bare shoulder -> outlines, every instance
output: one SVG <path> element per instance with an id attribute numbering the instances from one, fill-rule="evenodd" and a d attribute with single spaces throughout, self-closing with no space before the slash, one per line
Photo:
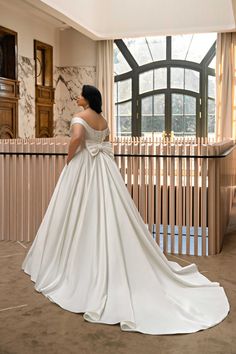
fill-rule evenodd
<path id="1" fill-rule="evenodd" d="M 100 130 L 106 129 L 108 126 L 106 119 L 104 118 L 102 114 L 97 114 L 99 113 L 91 112 L 90 110 L 87 110 L 80 112 L 76 115 L 78 116 L 85 120 L 87 124 L 89 124 L 92 128 Z"/>
<path id="2" fill-rule="evenodd" d="M 78 115 L 80 117 L 88 122 L 89 122 L 90 116 L 90 114 L 86 111 L 81 111 L 83 112 L 79 112 Z"/>
<path id="3" fill-rule="evenodd" d="M 84 118 L 85 116 L 85 112 L 84 111 L 79 111 L 81 112 L 74 113 L 76 114 L 73 116 L 78 117 Z"/>

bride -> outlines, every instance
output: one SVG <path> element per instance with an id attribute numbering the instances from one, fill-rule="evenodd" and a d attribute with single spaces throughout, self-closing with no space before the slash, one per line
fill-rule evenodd
<path id="1" fill-rule="evenodd" d="M 111 324 L 119 323 L 122 331 L 134 331 L 152 335 L 184 333 L 194 332 L 214 326 L 223 320 L 228 314 L 229 304 L 223 288 L 216 282 L 212 282 L 200 273 L 194 263 L 182 268 L 179 264 L 167 260 L 145 225 L 127 189 L 114 159 L 112 145 L 109 141 L 109 128 L 105 119 L 101 113 L 102 100 L 100 92 L 94 86 L 84 85 L 81 94 L 78 98 L 78 105 L 83 107 L 84 111 L 75 115 L 71 122 L 71 138 L 68 151 L 67 162 L 62 171 L 39 229 L 22 265 L 24 272 L 29 274 L 36 290 L 64 309 L 76 313 L 83 313 L 84 320 L 96 323 Z"/>

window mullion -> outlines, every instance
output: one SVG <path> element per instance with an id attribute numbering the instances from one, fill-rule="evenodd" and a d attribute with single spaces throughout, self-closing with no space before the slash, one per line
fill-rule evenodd
<path id="1" fill-rule="evenodd" d="M 132 136 L 141 136 L 141 118 L 140 109 L 139 90 L 139 80 L 138 71 L 134 69 L 134 73 L 132 81 Z"/>
<path id="2" fill-rule="evenodd" d="M 117 46 L 130 66 L 133 69 L 138 67 L 138 64 L 134 57 L 133 57 L 131 53 L 128 49 L 123 40 L 115 40 L 115 42 Z"/>

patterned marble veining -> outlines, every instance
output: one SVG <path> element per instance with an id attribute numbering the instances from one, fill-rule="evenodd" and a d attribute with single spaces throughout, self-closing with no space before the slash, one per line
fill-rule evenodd
<path id="1" fill-rule="evenodd" d="M 73 115 L 80 110 L 76 103 L 76 97 L 80 94 L 83 84 L 90 84 L 94 85 L 96 76 L 95 67 L 81 67 L 54 67 L 54 74 L 55 101 L 54 108 L 54 136 L 69 136 L 69 131 L 70 121 Z M 19 116 L 18 125 L 19 123 L 19 137 L 24 138 L 31 138 L 35 137 L 35 78 L 34 80 L 35 64 L 34 59 L 21 56 L 19 56 L 18 63 L 18 78 L 20 82 Z"/>
<path id="2" fill-rule="evenodd" d="M 19 138 L 31 138 L 35 137 L 35 78 L 34 80 L 35 64 L 34 59 L 22 56 L 18 56 L 18 79 L 20 82 L 20 88 L 19 109 L 18 126 Z"/>
<path id="3" fill-rule="evenodd" d="M 84 84 L 89 84 L 94 85 L 96 76 L 95 67 L 56 67 L 54 71 L 55 102 L 54 111 L 54 136 L 65 135 L 69 136 L 69 128 L 71 119 L 75 113 L 76 113 L 80 110 L 76 103 L 76 97 L 81 93 L 81 89 Z"/>

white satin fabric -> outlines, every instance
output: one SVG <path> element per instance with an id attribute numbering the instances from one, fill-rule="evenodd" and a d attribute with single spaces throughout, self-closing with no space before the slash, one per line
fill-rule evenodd
<path id="1" fill-rule="evenodd" d="M 93 129 L 81 117 L 74 117 L 71 124 L 82 124 L 86 130 L 85 147 L 77 149 L 77 153 L 68 165 L 63 168 L 44 217 L 31 247 L 22 265 L 22 269 L 31 276 L 31 280 L 35 282 L 35 289 L 43 294 L 50 300 L 65 309 L 77 313 L 82 313 L 85 320 L 96 323 L 113 324 L 119 323 L 122 331 L 134 331 L 152 335 L 159 334 L 190 333 L 216 325 L 226 317 L 229 310 L 229 304 L 223 288 L 216 282 L 212 282 L 199 273 L 195 264 L 182 267 L 176 263 L 167 260 L 145 225 L 127 189 L 114 159 L 111 143 L 103 141 L 109 132 L 109 128 L 101 132 Z"/>

